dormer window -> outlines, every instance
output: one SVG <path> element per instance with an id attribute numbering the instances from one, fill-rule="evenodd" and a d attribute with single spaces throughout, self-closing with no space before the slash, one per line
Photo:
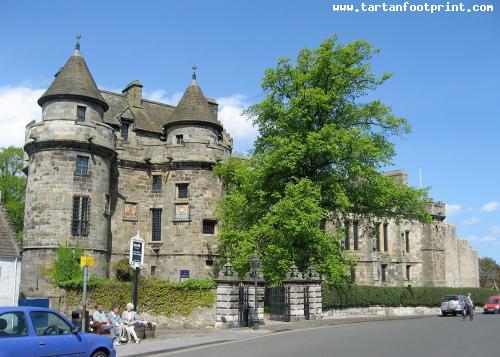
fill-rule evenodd
<path id="1" fill-rule="evenodd" d="M 85 106 L 77 106 L 77 111 L 76 115 L 78 123 L 79 122 L 85 122 L 86 108 Z"/>
<path id="2" fill-rule="evenodd" d="M 181 133 L 180 135 L 176 135 L 176 144 L 184 144 L 183 136 Z"/>
<path id="3" fill-rule="evenodd" d="M 121 127 L 121 136 L 124 141 L 128 141 L 129 128 L 130 124 L 125 122 L 122 122 Z"/>

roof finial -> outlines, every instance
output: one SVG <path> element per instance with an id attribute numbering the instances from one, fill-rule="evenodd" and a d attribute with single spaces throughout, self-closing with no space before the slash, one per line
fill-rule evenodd
<path id="1" fill-rule="evenodd" d="M 197 66 L 195 65 L 192 66 L 193 71 L 192 78 L 193 82 L 195 82 L 197 78 L 196 72 Z"/>
<path id="2" fill-rule="evenodd" d="M 80 40 L 82 37 L 82 35 L 81 35 L 77 32 L 75 36 L 76 38 L 75 51 L 75 55 L 79 55 L 80 53 Z"/>

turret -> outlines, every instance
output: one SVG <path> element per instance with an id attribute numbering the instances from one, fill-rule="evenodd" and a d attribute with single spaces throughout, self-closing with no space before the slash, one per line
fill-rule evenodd
<path id="1" fill-rule="evenodd" d="M 232 146 L 232 141 L 227 133 L 223 131 L 223 128 L 217 117 L 218 104 L 214 100 L 206 98 L 197 82 L 196 73 L 193 71 L 192 80 L 172 114 L 164 126 L 167 144 L 171 147 L 170 152 L 174 161 L 200 161 L 214 163 L 219 162 L 227 158 L 231 152 Z"/>
<path id="2" fill-rule="evenodd" d="M 98 275 L 106 275 L 110 248 L 108 243 L 110 200 L 109 195 L 112 167 L 116 154 L 114 149 L 116 137 L 112 128 L 103 122 L 103 114 L 109 107 L 97 87 L 84 59 L 80 53 L 78 42 L 75 51 L 57 74 L 52 84 L 37 102 L 42 108 L 42 122 L 31 122 L 27 127 L 24 150 L 28 156 L 24 243 L 23 242 L 22 292 L 27 296 L 46 296 L 48 287 L 41 274 L 41 269 L 52 265 L 57 245 L 78 246 L 92 252 L 97 262 L 93 272 Z"/>

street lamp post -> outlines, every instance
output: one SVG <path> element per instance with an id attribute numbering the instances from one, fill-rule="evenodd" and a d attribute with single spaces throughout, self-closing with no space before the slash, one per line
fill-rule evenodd
<path id="1" fill-rule="evenodd" d="M 254 299 L 253 324 L 253 328 L 254 330 L 258 330 L 260 324 L 258 314 L 258 296 L 257 292 L 258 284 L 258 271 L 261 264 L 261 260 L 256 256 L 255 256 L 250 260 L 251 270 L 251 271 L 254 277 L 255 286 L 254 291 Z"/>

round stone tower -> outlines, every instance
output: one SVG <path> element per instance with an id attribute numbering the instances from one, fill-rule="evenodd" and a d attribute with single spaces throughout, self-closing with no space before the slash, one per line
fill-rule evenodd
<path id="1" fill-rule="evenodd" d="M 166 200 L 172 202 L 173 214 L 172 224 L 166 225 L 166 239 L 160 251 L 167 252 L 166 256 L 155 263 L 153 258 L 150 264 L 157 264 L 160 270 L 159 275 L 175 280 L 183 277 L 202 278 L 214 275 L 213 261 L 217 255 L 218 235 L 218 224 L 215 213 L 216 203 L 222 196 L 222 186 L 217 176 L 212 173 L 213 166 L 219 162 L 227 160 L 232 151 L 232 139 L 224 130 L 217 118 L 217 105 L 215 101 L 206 98 L 196 80 L 196 74 L 193 72 L 193 78 L 178 104 L 164 126 L 164 132 L 166 143 L 166 153 L 170 171 L 168 192 L 174 194 Z"/>
<path id="2" fill-rule="evenodd" d="M 91 269 L 95 275 L 107 276 L 110 251 L 109 233 L 110 229 L 109 208 L 110 203 L 109 192 L 113 172 L 112 168 L 116 158 L 115 145 L 116 138 L 113 129 L 103 122 L 103 116 L 109 107 L 97 87 L 80 52 L 78 43 L 75 51 L 57 74 L 52 84 L 37 102 L 42 108 L 42 122 L 31 122 L 27 127 L 24 149 L 27 155 L 27 180 L 21 292 L 28 297 L 46 297 L 48 287 L 43 275 L 43 269 L 51 266 L 55 255 L 55 250 L 59 244 L 72 247 L 79 246 L 95 257 L 95 266 Z"/>

